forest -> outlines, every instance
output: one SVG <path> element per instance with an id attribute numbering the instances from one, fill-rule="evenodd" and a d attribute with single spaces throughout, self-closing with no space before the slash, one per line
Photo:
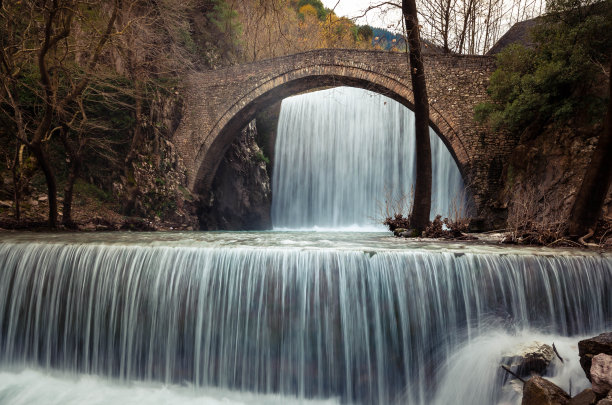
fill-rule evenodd
<path id="1" fill-rule="evenodd" d="M 126 227 L 147 227 L 143 219 L 197 228 L 193 206 L 199 198 L 184 187 L 185 171 L 171 141 L 183 111 L 182 77 L 186 74 L 322 48 L 346 48 L 407 52 L 403 20 L 386 27 L 372 27 L 338 15 L 319 0 L 154 0 L 122 1 L 57 0 L 53 1 L 5 1 L 0 4 L 0 74 L 3 82 L 0 91 L 0 214 L 6 227 L 47 225 L 73 228 L 94 216 L 102 223 L 129 217 Z M 564 129 L 579 128 L 581 142 L 594 143 L 603 129 L 608 96 L 610 43 L 610 5 L 586 0 L 561 0 L 548 3 L 529 1 L 508 3 L 502 0 L 418 0 L 424 53 L 459 54 L 486 54 L 512 24 L 537 16 L 538 28 L 529 33 L 529 44 L 506 47 L 497 57 L 498 68 L 489 85 L 491 100 L 476 107 L 475 120 L 495 131 L 519 138 L 522 145 L 541 141 Z M 516 164 L 504 168 L 506 186 L 495 203 L 511 214 L 520 205 L 515 198 L 518 187 L 534 189 L 535 180 L 528 180 L 530 169 Z M 391 12 L 399 3 L 374 4 L 363 12 Z M 566 201 L 558 211 L 566 218 L 572 203 Z M 545 189 L 537 200 L 554 200 Z"/>

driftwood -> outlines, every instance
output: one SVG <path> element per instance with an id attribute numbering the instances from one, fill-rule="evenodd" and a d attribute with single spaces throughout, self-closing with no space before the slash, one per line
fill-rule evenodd
<path id="1" fill-rule="evenodd" d="M 501 366 L 502 370 L 503 369 L 508 373 L 510 374 L 519 380 L 524 384 L 526 383 L 526 381 L 514 372 L 507 366 L 503 364 Z"/>
<path id="2" fill-rule="evenodd" d="M 554 341 L 552 345 L 553 350 L 556 355 L 560 360 L 563 364 L 564 362 L 564 360 L 560 355 L 554 343 Z"/>
<path id="3" fill-rule="evenodd" d="M 586 239 L 587 239 L 591 238 L 594 234 L 594 232 L 593 228 L 589 228 L 588 233 L 585 235 L 579 238 L 578 241 L 583 245 L 587 245 Z"/>

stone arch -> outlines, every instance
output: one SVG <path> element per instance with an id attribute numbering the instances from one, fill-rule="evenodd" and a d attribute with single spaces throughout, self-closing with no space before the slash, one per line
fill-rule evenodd
<path id="1" fill-rule="evenodd" d="M 244 91 L 220 115 L 203 141 L 195 157 L 195 166 L 197 173 L 190 183 L 191 189 L 206 190 L 210 188 L 218 167 L 227 149 L 240 131 L 254 118 L 257 111 L 264 109 L 283 98 L 316 88 L 336 86 L 348 86 L 366 89 L 389 97 L 414 111 L 414 99 L 410 83 L 404 78 L 371 70 L 366 67 L 340 63 L 330 64 L 317 63 L 293 68 L 262 80 Z M 466 178 L 466 167 L 471 159 L 469 150 L 459 135 L 435 104 L 430 103 L 430 125 L 447 147 L 456 162 L 463 177 Z"/>

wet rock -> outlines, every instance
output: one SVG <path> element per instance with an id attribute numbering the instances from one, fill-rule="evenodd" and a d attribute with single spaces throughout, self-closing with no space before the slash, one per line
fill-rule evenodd
<path id="1" fill-rule="evenodd" d="M 252 121 L 241 133 L 230 147 L 219 166 L 210 190 L 210 199 L 206 205 L 202 207 L 199 215 L 202 228 L 208 230 L 260 230 L 271 229 L 271 184 L 266 165 L 266 158 L 256 142 L 256 125 Z"/>
<path id="2" fill-rule="evenodd" d="M 597 403 L 597 398 L 595 394 L 592 389 L 588 388 L 583 391 L 571 399 L 568 403 L 568 405 L 593 405 Z"/>
<path id="3" fill-rule="evenodd" d="M 592 384 L 592 388 L 595 393 L 602 396 L 608 394 L 612 389 L 612 356 L 601 353 L 594 356 L 592 360 L 590 372 Z"/>
<path id="4" fill-rule="evenodd" d="M 393 231 L 394 233 L 394 235 L 398 237 L 402 235 L 401 234 L 407 231 L 405 228 L 397 228 Z"/>
<path id="5" fill-rule="evenodd" d="M 534 374 L 543 375 L 546 370 L 555 357 L 553 349 L 550 345 L 539 342 L 532 342 L 534 343 L 519 346 L 511 352 L 505 354 L 502 358 L 502 363 L 509 367 L 513 372 L 522 377 L 527 377 Z"/>
<path id="6" fill-rule="evenodd" d="M 610 391 L 606 397 L 598 402 L 597 401 L 597 405 L 612 405 L 612 391 Z"/>
<path id="7" fill-rule="evenodd" d="M 400 233 L 399 236 L 406 238 L 415 237 L 419 236 L 418 235 L 418 232 L 414 229 L 410 229 Z"/>
<path id="8" fill-rule="evenodd" d="M 580 363 L 588 379 L 591 381 L 591 376 L 590 374 L 592 358 L 596 355 L 602 353 L 612 355 L 612 332 L 608 332 L 592 338 L 580 341 L 578 344 L 580 360 Z"/>
<path id="9" fill-rule="evenodd" d="M 397 228 L 393 231 L 396 237 L 405 237 L 403 238 L 418 237 L 418 233 L 415 229 Z"/>
<path id="10" fill-rule="evenodd" d="M 139 231 L 157 231 L 156 227 L 150 222 L 141 218 L 133 217 L 129 217 L 124 220 L 120 227 L 120 230 Z"/>
<path id="11" fill-rule="evenodd" d="M 539 376 L 534 376 L 525 383 L 523 390 L 523 394 L 522 405 L 567 405 L 570 400 L 570 396 L 562 389 L 553 383 Z"/>

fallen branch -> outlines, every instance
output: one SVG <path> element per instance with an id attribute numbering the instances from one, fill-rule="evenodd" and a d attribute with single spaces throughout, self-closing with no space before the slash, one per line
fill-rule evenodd
<path id="1" fill-rule="evenodd" d="M 563 364 L 564 362 L 564 360 L 560 355 L 553 341 L 552 347 L 554 352 L 560 360 Z"/>
<path id="2" fill-rule="evenodd" d="M 546 245 L 547 247 L 551 247 L 556 245 L 559 244 L 563 243 L 567 245 L 578 247 L 584 247 L 584 245 L 576 242 L 569 239 L 564 238 L 560 238 Z"/>
<path id="3" fill-rule="evenodd" d="M 588 239 L 594 235 L 594 231 L 593 228 L 590 228 L 588 233 L 585 235 L 579 238 L 578 241 L 580 243 L 584 246 L 588 246 L 589 245 L 586 241 L 586 239 Z"/>
<path id="4" fill-rule="evenodd" d="M 501 366 L 502 370 L 503 369 L 508 373 L 510 374 L 519 380 L 524 384 L 526 383 L 526 381 L 518 375 L 512 371 L 509 367 L 503 364 Z"/>

